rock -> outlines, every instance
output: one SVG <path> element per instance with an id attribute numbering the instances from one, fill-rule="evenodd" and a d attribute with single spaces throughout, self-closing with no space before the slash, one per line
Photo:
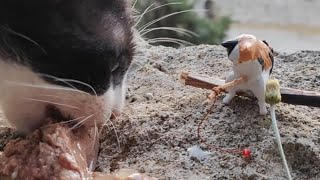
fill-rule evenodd
<path id="1" fill-rule="evenodd" d="M 144 97 L 148 100 L 154 99 L 153 98 L 153 93 L 147 93 L 143 95 L 145 96 Z"/>
<path id="2" fill-rule="evenodd" d="M 187 150 L 189 154 L 190 159 L 191 158 L 195 158 L 200 161 L 203 161 L 207 159 L 211 153 L 207 151 L 203 151 L 200 147 L 196 146 L 193 146 L 187 149 Z"/>

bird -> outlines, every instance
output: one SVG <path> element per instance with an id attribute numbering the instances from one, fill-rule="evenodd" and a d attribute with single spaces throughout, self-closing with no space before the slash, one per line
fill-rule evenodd
<path id="1" fill-rule="evenodd" d="M 225 82 L 227 83 L 242 77 L 246 77 L 247 80 L 243 83 L 227 89 L 226 88 L 227 94 L 223 99 L 223 103 L 228 104 L 234 97 L 238 91 L 251 91 L 258 100 L 259 110 L 260 115 L 266 115 L 267 111 L 265 99 L 266 84 L 272 72 L 274 64 L 274 51 L 273 49 L 266 40 L 259 40 L 256 36 L 249 34 L 242 34 L 236 37 L 225 41 L 220 44 L 226 48 L 229 60 L 231 60 L 233 65 L 232 70 L 228 75 Z"/>

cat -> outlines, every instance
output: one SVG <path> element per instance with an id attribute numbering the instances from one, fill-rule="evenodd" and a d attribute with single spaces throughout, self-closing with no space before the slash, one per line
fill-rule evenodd
<path id="1" fill-rule="evenodd" d="M 3 0 L 0 4 L 0 104 L 7 119 L 21 134 L 27 134 L 40 127 L 50 110 L 54 109 L 64 116 L 66 120 L 72 120 L 90 125 L 103 125 L 113 114 L 119 115 L 123 108 L 124 104 L 127 73 L 134 54 L 133 31 L 132 33 L 133 22 L 131 1 L 125 0 L 12 0 Z"/>

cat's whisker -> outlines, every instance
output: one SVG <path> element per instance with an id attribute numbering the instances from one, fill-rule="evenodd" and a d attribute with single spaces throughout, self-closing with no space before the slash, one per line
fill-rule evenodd
<path id="1" fill-rule="evenodd" d="M 71 101 L 76 103 L 81 106 L 84 104 L 71 98 L 63 97 L 55 95 L 40 94 L 39 95 L 39 96 L 50 97 L 58 99 Z"/>
<path id="2" fill-rule="evenodd" d="M 129 114 L 124 112 L 125 111 L 121 111 L 121 115 L 125 115 L 130 123 L 132 124 L 133 122 L 138 128 L 139 124 L 131 119 Z M 116 118 L 113 120 L 117 121 L 119 118 L 117 116 L 113 116 Z M 121 109 L 115 108 L 112 109 L 119 110 Z M 113 112 L 111 113 L 114 115 L 115 115 Z"/>
<path id="3" fill-rule="evenodd" d="M 97 138 L 97 136 L 100 136 L 100 131 L 99 134 L 97 134 L 98 130 L 97 124 L 95 119 L 94 121 L 94 136 L 93 143 L 92 147 L 90 151 L 93 152 Z"/>
<path id="4" fill-rule="evenodd" d="M 61 122 L 58 124 L 66 124 L 75 122 L 83 118 L 85 118 L 85 116 L 81 116 L 81 117 L 70 120 Z"/>
<path id="5" fill-rule="evenodd" d="M 38 75 L 49 78 L 54 79 L 56 81 L 62 82 L 67 85 L 73 89 L 79 90 L 71 84 L 67 82 L 62 79 L 55 76 L 41 73 L 37 73 Z"/>
<path id="6" fill-rule="evenodd" d="M 16 49 L 9 43 L 5 37 L 6 37 L 5 33 L 3 36 L 3 42 L 10 50 L 15 56 L 16 59 L 19 60 L 20 60 L 20 58 L 24 60 L 26 59 L 24 55 L 24 53 L 25 52 L 21 51 L 18 53 Z M 2 27 L 1 25 L 0 28 Z M 19 54 L 20 53 L 22 54 Z"/>
<path id="7" fill-rule="evenodd" d="M 168 3 L 155 7 L 151 9 L 149 9 L 157 3 L 154 3 L 147 7 L 142 14 L 138 16 L 139 18 L 137 22 L 133 27 L 135 27 L 139 24 L 141 20 L 145 15 L 146 14 L 153 11 L 161 8 L 167 6 L 172 5 L 183 4 L 180 2 L 175 2 L 171 3 Z"/>
<path id="8" fill-rule="evenodd" d="M 96 97 L 97 99 L 98 96 L 94 88 L 90 85 L 81 81 L 76 80 L 72 79 L 68 79 L 60 78 L 63 80 L 67 82 L 71 82 L 80 84 L 86 86 L 91 89 L 94 94 Z"/>
<path id="9" fill-rule="evenodd" d="M 83 112 L 84 110 L 81 109 L 75 106 L 62 103 L 55 102 L 41 99 L 30 98 L 26 98 L 24 97 L 21 99 L 32 101 L 41 102 L 55 105 L 67 107 L 74 109 L 76 109 Z"/>
<path id="10" fill-rule="evenodd" d="M 151 12 L 155 10 L 159 9 L 166 6 L 175 5 L 182 4 L 182 2 L 171 2 L 173 3 L 168 3 L 158 6 L 147 11 L 148 12 L 146 13 Z"/>
<path id="11" fill-rule="evenodd" d="M 103 107 L 102 109 L 108 112 L 109 111 L 109 107 Z M 120 110 L 119 108 L 118 108 L 113 107 L 112 109 L 117 110 L 121 111 Z M 115 116 L 115 114 L 115 113 L 111 111 L 111 115 L 114 115 L 115 118 L 116 117 L 118 116 Z M 106 118 L 106 113 L 105 116 Z M 122 111 L 121 113 L 123 113 Z"/>
<path id="12" fill-rule="evenodd" d="M 114 130 L 116 137 L 118 145 L 119 151 L 121 149 L 120 142 L 117 130 L 115 126 L 111 120 L 108 118 L 110 117 L 108 117 L 104 114 L 103 114 L 106 120 L 106 122 L 110 122 L 112 127 Z"/>
<path id="13" fill-rule="evenodd" d="M 135 0 L 133 4 L 132 5 L 132 9 L 131 7 L 132 11 L 135 7 L 138 1 L 139 0 Z"/>
<path id="14" fill-rule="evenodd" d="M 157 4 L 155 3 L 152 4 L 146 8 L 142 14 L 138 16 L 138 19 L 136 23 L 133 27 L 136 27 L 140 22 L 143 17 L 153 5 Z"/>
<path id="15" fill-rule="evenodd" d="M 145 29 L 158 22 L 169 17 L 180 14 L 190 12 L 194 12 L 199 10 L 194 10 L 190 9 L 192 10 L 185 10 L 171 13 L 160 17 L 147 23 L 140 28 L 139 29 L 138 31 L 139 33 L 145 30 Z"/>
<path id="16" fill-rule="evenodd" d="M 175 38 L 152 38 L 154 39 L 150 39 L 146 41 L 151 44 L 153 43 L 164 42 L 169 42 L 177 44 L 182 46 L 187 44 L 188 45 L 193 45 L 195 44 L 184 40 L 183 40 Z"/>
<path id="17" fill-rule="evenodd" d="M 82 120 L 80 121 L 76 124 L 69 129 L 71 130 L 75 129 L 81 126 L 84 122 L 88 120 L 95 115 L 95 114 L 95 113 L 88 116 Z"/>
<path id="18" fill-rule="evenodd" d="M 97 98 L 97 94 L 93 87 L 90 85 L 81 81 L 73 79 L 61 78 L 56 77 L 51 75 L 43 74 L 38 73 L 39 75 L 50 78 L 55 79 L 57 81 L 63 82 L 64 83 L 74 89 L 75 89 L 79 90 L 76 87 L 69 83 L 70 82 L 75 83 L 86 86 L 87 87 L 91 89 L 91 90 L 95 95 Z"/>
<path id="19" fill-rule="evenodd" d="M 27 83 L 14 81 L 6 80 L 4 82 L 11 85 L 21 86 L 25 87 L 36 88 L 42 89 L 55 90 L 67 91 L 80 93 L 88 95 L 89 95 L 91 94 L 75 89 L 68 88 L 55 86 L 51 85 L 38 85 Z"/>
<path id="20" fill-rule="evenodd" d="M 15 31 L 8 27 L 0 26 L 0 28 L 6 30 L 8 32 L 18 36 L 25 39 L 39 47 L 43 53 L 47 54 L 46 50 L 42 47 L 35 41 L 28 37 L 22 34 Z"/>
<path id="21" fill-rule="evenodd" d="M 46 126 L 41 127 L 41 128 L 45 128 L 53 126 L 57 124 L 67 124 L 75 122 L 85 117 L 86 116 L 82 116 L 71 120 L 60 122 L 55 124 L 51 124 Z"/>
<path id="22" fill-rule="evenodd" d="M 139 34 L 141 34 L 141 37 L 151 32 L 158 30 L 163 30 L 174 31 L 183 35 L 190 37 L 194 36 L 198 37 L 200 36 L 196 33 L 191 31 L 183 28 L 173 27 L 161 27 L 151 28 L 149 29 L 147 28 L 158 22 L 169 17 L 180 14 L 189 12 L 208 11 L 205 9 L 189 9 L 191 10 L 186 10 L 182 11 L 174 12 L 160 17 L 147 23 L 138 29 Z M 144 38 L 149 44 L 163 42 L 168 42 L 180 45 L 181 46 L 190 45 L 194 45 L 193 43 L 180 39 L 164 37 L 158 37 L 160 38 L 148 39 Z M 157 9 L 168 5 L 179 4 L 183 4 L 180 2 L 177 3 L 171 3 L 165 4 L 149 10 L 146 13 Z"/>
<path id="23" fill-rule="evenodd" d="M 198 37 L 200 36 L 196 33 L 189 30 L 183 28 L 171 27 L 155 27 L 157 28 L 152 28 L 143 30 L 140 34 L 142 37 L 147 34 L 154 31 L 160 30 L 164 30 L 173 31 L 187 36 L 190 37 L 194 36 Z"/>

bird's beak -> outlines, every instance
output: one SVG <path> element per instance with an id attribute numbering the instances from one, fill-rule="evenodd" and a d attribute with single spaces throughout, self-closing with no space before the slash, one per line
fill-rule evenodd
<path id="1" fill-rule="evenodd" d="M 238 40 L 229 40 L 222 42 L 222 44 L 221 45 L 227 49 L 228 55 L 230 55 L 230 54 L 235 47 L 238 43 Z"/>
<path id="2" fill-rule="evenodd" d="M 226 48 L 228 49 L 232 49 L 238 44 L 238 40 L 230 40 L 222 42 L 222 44 L 221 45 Z"/>

